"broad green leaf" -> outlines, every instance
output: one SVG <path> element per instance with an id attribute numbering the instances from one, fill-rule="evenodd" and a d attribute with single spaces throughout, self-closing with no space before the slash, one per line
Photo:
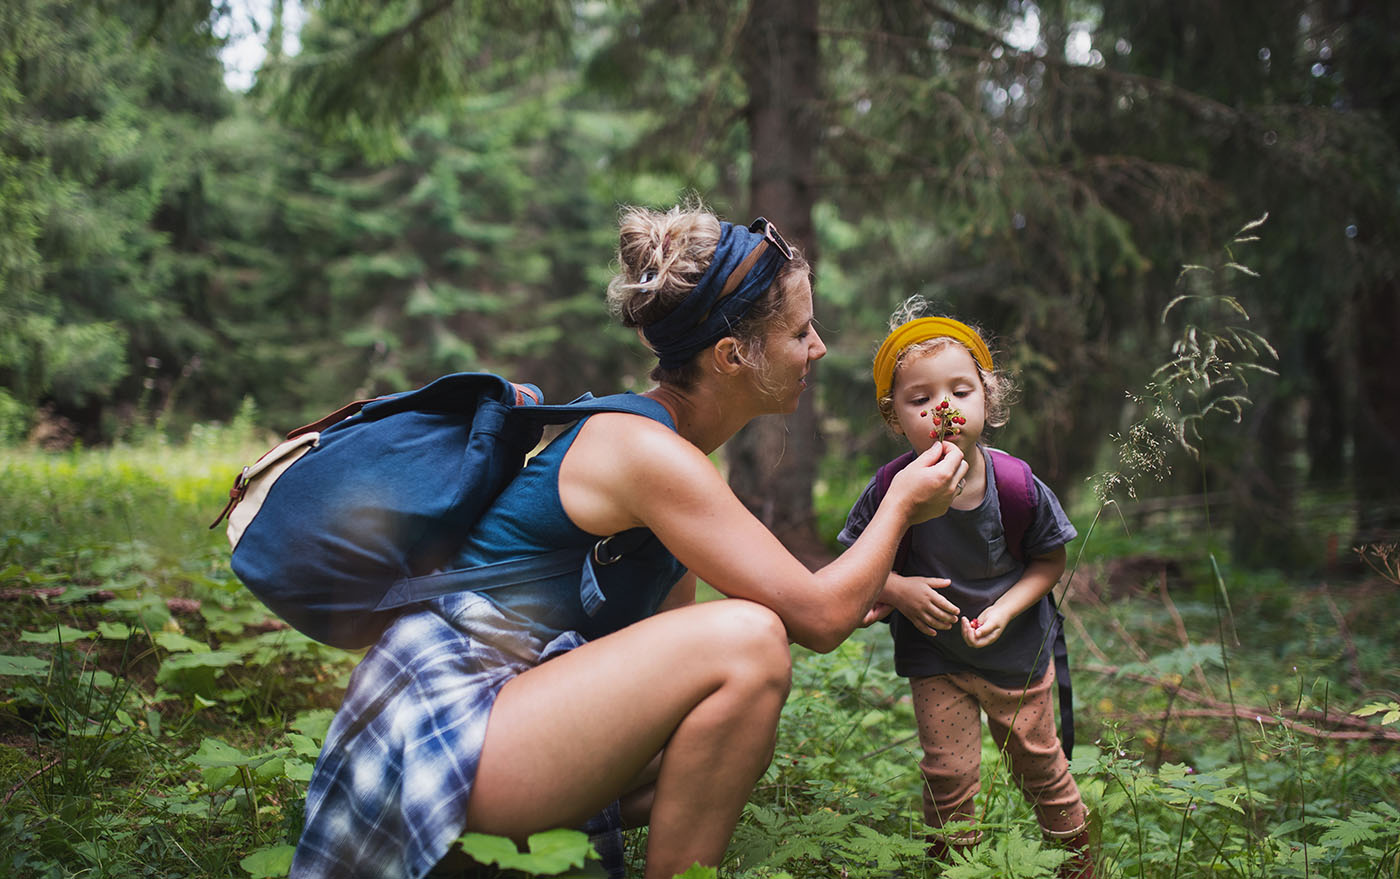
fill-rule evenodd
<path id="1" fill-rule="evenodd" d="M 300 756 L 305 756 L 314 758 L 319 755 L 320 747 L 316 740 L 307 735 L 299 733 L 288 733 L 287 738 L 294 753 Z"/>
<path id="2" fill-rule="evenodd" d="M 100 621 L 97 627 L 98 634 L 102 639 L 124 641 L 137 631 L 131 624 L 106 621 Z"/>
<path id="3" fill-rule="evenodd" d="M 206 782 L 211 788 L 216 790 L 229 782 L 233 776 L 237 775 L 237 767 L 246 762 L 247 757 L 241 751 L 226 743 L 214 738 L 205 738 L 196 753 L 188 758 L 189 762 L 201 768 Z"/>
<path id="4" fill-rule="evenodd" d="M 505 869 L 521 870 L 539 875 L 556 875 L 572 868 L 581 867 L 590 855 L 597 856 L 586 834 L 572 829 L 555 829 L 532 835 L 527 840 L 528 852 L 518 852 L 513 841 L 503 837 L 474 833 L 466 833 L 458 840 L 464 852 L 483 864 L 496 864 Z"/>
<path id="5" fill-rule="evenodd" d="M 178 653 L 187 652 L 205 654 L 212 652 L 210 647 L 206 644 L 176 632 L 162 631 L 154 634 L 153 639 L 157 645 L 172 653 Z"/>
<path id="6" fill-rule="evenodd" d="M 290 725 L 292 729 L 304 734 L 319 744 L 323 742 L 334 716 L 334 711 L 330 709 L 312 709 L 298 712 Z"/>
<path id="7" fill-rule="evenodd" d="M 84 639 L 96 637 L 97 632 L 92 630 L 82 630 L 64 625 L 58 625 L 53 628 L 44 632 L 35 632 L 25 631 L 21 633 L 21 641 L 33 643 L 43 643 L 47 644 L 62 643 L 71 643 Z"/>
<path id="8" fill-rule="evenodd" d="M 1394 702 L 1372 702 L 1352 712 L 1354 716 L 1365 717 L 1385 712 L 1381 719 L 1382 725 L 1392 724 L 1400 720 L 1400 703 Z"/>
<path id="9" fill-rule="evenodd" d="M 495 863 L 505 867 L 519 855 L 518 849 L 513 841 L 505 837 L 475 833 L 466 833 L 457 840 L 463 851 L 477 861 L 483 864 Z"/>
<path id="10" fill-rule="evenodd" d="M 30 677 L 41 678 L 47 676 L 51 661 L 37 657 L 24 655 L 0 655 L 0 676 Z"/>
<path id="11" fill-rule="evenodd" d="M 279 879 L 289 874 L 295 846 L 280 844 L 266 847 L 253 852 L 239 862 L 241 867 L 254 879 Z"/>
<path id="12" fill-rule="evenodd" d="M 242 657 L 235 653 L 220 650 L 203 653 L 185 653 L 167 657 L 156 676 L 156 683 L 186 689 L 194 689 L 200 692 L 209 692 L 209 686 L 222 668 L 241 663 Z"/>
<path id="13" fill-rule="evenodd" d="M 572 867 L 581 867 L 590 855 L 597 856 L 586 834 L 573 829 L 554 829 L 531 835 L 527 841 L 529 850 L 528 861 L 521 869 L 546 874 L 558 874 Z"/>
<path id="14" fill-rule="evenodd" d="M 284 771 L 285 777 L 293 781 L 309 783 L 314 767 L 314 763 L 295 759 L 286 759 L 284 763 Z"/>

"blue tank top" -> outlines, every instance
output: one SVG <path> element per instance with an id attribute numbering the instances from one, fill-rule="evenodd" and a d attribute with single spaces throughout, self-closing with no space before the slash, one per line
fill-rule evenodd
<path id="1" fill-rule="evenodd" d="M 535 635 L 549 640 L 566 631 L 575 631 L 591 640 L 651 615 L 686 570 L 648 530 L 636 528 L 600 545 L 601 538 L 584 531 L 567 518 L 558 491 L 559 466 L 587 418 L 569 427 L 529 461 L 478 522 L 447 568 L 468 568 L 515 560 L 559 549 L 577 549 L 582 569 L 520 583 L 478 589 L 479 593 Z M 648 416 L 674 430 L 674 422 L 658 402 Z M 618 543 L 630 547 L 620 558 L 613 558 Z"/>

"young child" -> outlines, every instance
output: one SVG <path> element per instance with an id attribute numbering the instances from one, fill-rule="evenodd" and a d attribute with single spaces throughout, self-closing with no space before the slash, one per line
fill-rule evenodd
<path id="1" fill-rule="evenodd" d="M 936 829 L 973 817 L 973 797 L 980 790 L 981 712 L 985 712 L 993 739 L 1006 756 L 1014 779 L 1035 810 L 1042 832 L 1071 849 L 1060 875 L 1084 879 L 1094 876 L 1084 806 L 1056 733 L 1052 694 L 1056 683 L 1051 661 L 1058 618 L 1048 594 L 1066 568 L 1065 544 L 1077 535 L 1052 491 L 1025 469 L 1028 520 L 1020 547 L 1008 547 L 995 468 L 1024 465 L 981 444 L 986 429 L 1006 424 L 1010 381 L 994 369 L 989 349 L 978 331 L 958 321 L 938 317 L 906 318 L 923 310 L 924 302 L 916 296 L 897 311 L 873 364 L 880 415 L 918 454 L 940 440 L 960 447 L 970 467 L 962 487 L 947 514 L 911 528 L 870 620 L 889 613 L 897 673 L 910 679 L 922 751 L 923 797 L 926 824 Z M 875 513 L 882 487 L 877 475 L 854 505 L 838 540 L 850 546 Z M 979 840 L 980 834 L 967 832 L 930 835 L 935 858 Z"/>

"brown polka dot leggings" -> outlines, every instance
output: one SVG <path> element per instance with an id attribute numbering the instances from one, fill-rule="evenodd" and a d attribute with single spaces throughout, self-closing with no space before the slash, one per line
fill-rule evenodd
<path id="1" fill-rule="evenodd" d="M 925 822 L 932 827 L 941 827 L 947 822 L 973 818 L 973 797 L 980 791 L 981 712 L 985 711 L 992 739 L 1006 756 L 1012 776 L 1035 811 L 1042 830 L 1053 837 L 1069 837 L 1081 831 L 1087 814 L 1057 737 L 1053 708 L 1054 676 L 1051 667 L 1039 681 L 1024 689 L 1002 689 L 969 672 L 910 678 L 923 757 L 919 765 L 924 776 L 923 797 Z"/>

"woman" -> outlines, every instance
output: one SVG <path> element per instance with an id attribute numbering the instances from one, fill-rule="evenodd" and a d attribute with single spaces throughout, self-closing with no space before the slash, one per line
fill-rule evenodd
<path id="1" fill-rule="evenodd" d="M 861 537 L 833 563 L 812 573 L 747 511 L 706 457 L 757 415 L 794 412 L 812 364 L 827 351 L 814 326 L 809 268 L 765 219 L 746 228 L 723 223 L 704 209 L 679 207 L 663 213 L 631 208 L 620 222 L 620 274 L 610 284 L 609 301 L 625 325 L 636 328 L 659 357 L 646 414 L 600 413 L 579 421 L 531 461 L 471 533 L 456 564 L 474 566 L 572 545 L 591 556 L 583 572 L 539 582 L 438 598 L 399 618 L 358 667 L 315 769 L 292 876 L 424 876 L 464 830 L 516 837 L 556 827 L 615 825 L 618 804 L 626 821 L 649 824 L 646 877 L 666 879 L 696 863 L 718 865 L 749 793 L 771 758 L 778 718 L 790 683 L 789 640 L 821 652 L 833 649 L 867 618 L 907 527 L 945 512 L 967 468 L 955 446 L 936 444 L 900 474 Z M 731 599 L 694 604 L 697 576 Z"/>

